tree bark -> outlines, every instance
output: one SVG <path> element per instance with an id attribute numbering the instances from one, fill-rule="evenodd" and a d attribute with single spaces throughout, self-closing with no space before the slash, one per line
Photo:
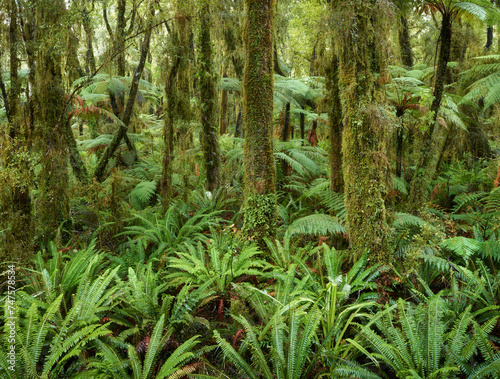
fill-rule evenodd
<path id="1" fill-rule="evenodd" d="M 398 31 L 399 42 L 401 53 L 401 59 L 403 64 L 407 67 L 413 67 L 413 56 L 411 44 L 409 31 L 408 22 L 406 15 L 402 14 L 400 17 L 400 23 Z"/>
<path id="2" fill-rule="evenodd" d="M 118 0 L 117 7 L 117 19 L 116 30 L 114 34 L 115 38 L 115 50 L 118 54 L 116 60 L 117 75 L 123 77 L 126 73 L 125 48 L 125 42 L 126 22 L 125 18 L 126 8 L 126 0 Z"/>
<path id="3" fill-rule="evenodd" d="M 437 118 L 443 95 L 446 77 L 447 65 L 450 56 L 452 32 L 452 14 L 447 11 L 443 13 L 440 36 L 440 48 L 437 67 L 434 80 L 434 89 L 433 94 L 434 98 L 430 110 L 432 116 L 423 135 L 420 147 L 419 157 L 417 163 L 417 167 L 410 186 L 409 202 L 410 206 L 417 209 L 421 207 L 424 203 L 427 197 L 427 186 L 429 182 L 434 175 L 436 168 L 436 160 L 433 153 L 432 140 Z"/>
<path id="4" fill-rule="evenodd" d="M 39 134 L 42 138 L 38 141 L 41 155 L 41 171 L 38 179 L 40 184 L 40 195 L 37 202 L 37 218 L 41 240 L 47 242 L 53 239 L 60 224 L 67 220 L 69 216 L 69 198 L 68 187 L 69 183 L 67 166 L 68 160 L 67 146 L 64 134 L 64 127 L 65 117 L 61 120 L 61 112 L 66 113 L 64 109 L 65 101 L 65 95 L 62 85 L 62 78 L 60 57 L 62 53 L 62 45 L 56 41 L 64 41 L 68 31 L 61 21 L 65 16 L 66 10 L 64 0 L 54 0 L 50 1 L 36 1 L 35 6 L 35 16 L 36 66 L 36 86 L 33 91 L 36 105 L 35 114 Z"/>
<path id="5" fill-rule="evenodd" d="M 88 184 L 88 173 L 85 164 L 82 159 L 78 150 L 77 143 L 74 136 L 69 120 L 66 120 L 64 129 L 66 140 L 67 145 L 68 143 L 70 165 L 71 165 L 74 174 L 79 181 L 84 184 Z"/>
<path id="6" fill-rule="evenodd" d="M 215 85 L 215 75 L 213 67 L 212 48 L 210 34 L 210 9 L 208 0 L 206 0 L 200 11 L 200 25 L 198 70 L 199 84 L 200 88 L 199 92 L 201 109 L 201 125 L 203 130 L 202 149 L 203 147 L 205 169 L 207 181 L 207 189 L 213 193 L 218 189 L 220 180 L 220 168 L 221 162 L 219 144 L 218 139 L 216 107 L 217 96 Z"/>
<path id="7" fill-rule="evenodd" d="M 174 158 L 173 154 L 174 150 L 173 141 L 174 143 L 174 121 L 176 116 L 177 94 L 177 87 L 176 83 L 178 74 L 182 60 L 180 54 L 176 53 L 179 49 L 180 39 L 179 41 L 177 30 L 170 33 L 174 52 L 173 57 L 173 61 L 168 71 L 165 88 L 165 98 L 164 133 L 164 151 L 162 173 L 158 188 L 160 195 L 163 199 L 163 204 L 162 211 L 164 215 L 169 207 L 172 194 L 172 163 Z"/>
<path id="8" fill-rule="evenodd" d="M 300 113 L 300 138 L 303 140 L 305 137 L 305 115 L 304 113 Z"/>
<path id="9" fill-rule="evenodd" d="M 244 33 L 246 60 L 244 82 L 243 116 L 245 128 L 244 157 L 245 184 L 245 208 L 243 229 L 245 234 L 262 244 L 265 237 L 274 237 L 275 233 L 277 213 L 275 181 L 275 173 L 273 153 L 273 92 L 274 88 L 273 67 L 273 24 L 274 0 L 245 0 L 246 14 Z"/>
<path id="10" fill-rule="evenodd" d="M 82 11 L 82 23 L 86 36 L 86 59 L 85 70 L 87 75 L 91 75 L 92 73 L 96 72 L 96 63 L 93 48 L 93 31 L 91 27 L 90 18 L 90 12 L 84 8 Z"/>
<path id="11" fill-rule="evenodd" d="M 376 29 L 382 39 L 387 31 L 375 24 L 372 10 L 374 6 L 373 1 L 360 0 L 338 1 L 334 12 L 335 23 L 335 36 L 339 60 L 339 80 L 341 88 L 340 96 L 344 120 L 344 128 L 342 136 L 343 167 L 345 186 L 345 203 L 350 245 L 355 259 L 367 251 L 378 260 L 387 260 L 389 231 L 383 194 L 385 190 L 384 174 L 388 169 L 385 159 L 383 140 L 385 110 L 375 101 L 375 80 L 371 70 L 374 67 L 383 67 L 384 61 L 372 62 L 373 59 L 384 55 L 371 50 L 372 46 L 379 46 L 369 39 L 371 30 Z M 374 7 L 381 7 L 379 3 Z"/>
<path id="12" fill-rule="evenodd" d="M 494 29 L 493 31 L 493 26 L 488 25 L 487 28 L 487 40 L 485 45 L 485 49 L 489 51 L 493 43 L 493 35 Z M 491 4 L 494 5 L 495 5 L 495 0 L 491 0 Z"/>
<path id="13" fill-rule="evenodd" d="M 8 4 L 9 24 L 10 82 L 10 90 L 7 94 L 2 82 L 2 92 L 8 120 L 8 132 L 9 138 L 3 146 L 6 152 L 4 172 L 8 173 L 6 177 L 0 176 L 2 180 L 2 185 L 5 189 L 4 196 L 0 202 L 0 229 L 4 230 L 0 251 L 5 260 L 16 260 L 20 261 L 25 258 L 29 259 L 29 254 L 32 250 L 33 234 L 33 220 L 31 212 L 32 208 L 29 183 L 30 170 L 29 163 L 25 159 L 27 153 L 32 149 L 27 136 L 27 126 L 21 120 L 19 107 L 21 88 L 18 72 L 20 63 L 18 53 L 19 36 L 18 15 L 16 0 L 10 0 Z"/>
<path id="14" fill-rule="evenodd" d="M 330 137 L 330 160 L 331 178 L 330 189 L 335 192 L 343 192 L 344 182 L 342 167 L 342 134 L 343 130 L 342 113 L 342 106 L 340 98 L 339 67 L 339 61 L 337 55 L 333 53 L 331 65 L 327 74 L 328 78 L 329 93 L 331 98 L 329 117 Z"/>
<path id="15" fill-rule="evenodd" d="M 227 117 L 228 111 L 228 91 L 226 90 L 221 90 L 220 103 L 219 129 L 219 134 L 222 135 L 228 133 L 228 121 Z M 222 77 L 227 77 L 226 71 L 224 69 Z"/>

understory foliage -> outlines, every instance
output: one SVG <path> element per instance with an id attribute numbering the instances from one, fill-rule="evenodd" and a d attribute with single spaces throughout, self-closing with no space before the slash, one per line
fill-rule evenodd
<path id="1" fill-rule="evenodd" d="M 500 0 L 187 0 L 0 1 L 0 164 L 0 379 L 114 378 L 287 379 L 355 378 L 360 379 L 500 379 L 500 46 L 499 42 Z M 40 20 L 54 15 L 56 2 L 64 16 L 45 26 Z M 250 13 L 263 24 L 245 23 Z M 245 57 L 245 45 L 256 49 Z M 249 102 L 256 109 L 247 115 Z"/>

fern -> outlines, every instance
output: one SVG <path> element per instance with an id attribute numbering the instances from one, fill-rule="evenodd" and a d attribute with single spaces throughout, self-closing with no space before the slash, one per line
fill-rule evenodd
<path id="1" fill-rule="evenodd" d="M 154 179 L 153 181 L 145 181 L 138 183 L 130 193 L 130 201 L 132 205 L 135 209 L 140 210 L 144 209 L 147 205 L 151 203 L 151 199 L 152 199 L 156 191 L 157 183 Z"/>
<path id="2" fill-rule="evenodd" d="M 340 224 L 337 218 L 324 214 L 315 214 L 303 217 L 293 222 L 286 231 L 285 238 L 290 238 L 295 235 L 299 234 L 316 235 L 341 234 L 346 232 L 346 228 Z"/>
<path id="3" fill-rule="evenodd" d="M 455 237 L 446 239 L 440 243 L 440 246 L 445 249 L 451 251 L 460 256 L 465 260 L 467 260 L 475 253 L 480 249 L 480 244 L 476 240 L 464 237 Z"/>

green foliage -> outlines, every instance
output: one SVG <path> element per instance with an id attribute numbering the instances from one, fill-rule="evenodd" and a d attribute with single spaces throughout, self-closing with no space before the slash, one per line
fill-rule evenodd
<path id="1" fill-rule="evenodd" d="M 430 378 L 438 378 L 442 377 L 453 378 L 469 372 L 472 368 L 469 364 L 470 358 L 480 350 L 489 365 L 497 366 L 495 354 L 491 355 L 491 346 L 484 352 L 479 349 L 484 335 L 491 327 L 489 322 L 480 325 L 475 320 L 470 306 L 449 323 L 444 301 L 438 296 L 434 296 L 427 305 L 421 304 L 415 307 L 401 299 L 397 304 L 387 308 L 381 315 L 366 325 L 360 328 L 360 333 L 373 351 L 369 352 L 356 343 L 356 347 L 376 365 L 380 376 L 372 377 L 386 377 L 380 364 L 382 361 L 397 377 Z M 342 375 L 360 375 L 365 370 L 355 365 L 343 365 L 342 369 L 337 372 Z M 470 333 L 472 325 L 476 333 Z"/>
<path id="2" fill-rule="evenodd" d="M 261 331 L 251 325 L 249 321 L 243 317 L 232 316 L 245 328 L 246 337 L 241 347 L 238 351 L 220 336 L 218 332 L 214 331 L 215 339 L 226 357 L 238 370 L 242 374 L 249 378 L 298 378 L 305 378 L 312 369 L 314 361 L 310 360 L 313 342 L 316 337 L 321 313 L 317 308 L 313 308 L 307 313 L 303 311 L 291 311 L 287 317 L 281 317 L 273 318 L 267 326 Z M 261 342 L 263 338 L 270 339 L 270 349 L 263 349 Z M 247 354 L 251 355 L 249 360 L 254 363 L 250 366 L 243 357 Z"/>
<path id="3" fill-rule="evenodd" d="M 152 181 L 146 181 L 138 183 L 130 193 L 130 201 L 133 207 L 138 210 L 141 210 L 147 207 L 150 203 L 155 194 L 157 186 L 157 182 L 154 180 Z"/>
<path id="4" fill-rule="evenodd" d="M 160 259 L 164 255 L 168 255 L 175 251 L 186 249 L 190 245 L 194 245 L 199 241 L 203 241 L 207 238 L 202 232 L 208 232 L 212 226 L 217 225 L 220 220 L 218 216 L 221 213 L 218 211 L 208 212 L 204 209 L 196 210 L 192 214 L 183 202 L 178 201 L 169 208 L 163 217 L 156 215 L 143 216 L 137 213 L 131 222 L 139 225 L 134 225 L 126 226 L 122 235 L 134 237 L 139 240 L 145 240 L 150 246 L 151 252 L 148 259 Z"/>
<path id="5" fill-rule="evenodd" d="M 285 238 L 289 238 L 297 234 L 320 235 L 339 234 L 346 233 L 346 229 L 338 220 L 338 219 L 326 214 L 315 214 L 307 216 L 298 219 L 293 222 L 286 231 Z"/>
<path id="6" fill-rule="evenodd" d="M 192 284 L 196 286 L 200 286 L 208 282 L 213 282 L 214 290 L 220 295 L 225 294 L 230 288 L 231 283 L 244 276 L 252 276 L 261 277 L 269 268 L 269 264 L 260 257 L 262 253 L 258 249 L 255 245 L 248 245 L 238 246 L 242 243 L 225 233 L 225 237 L 219 237 L 214 240 L 209 241 L 206 248 L 200 243 L 196 246 L 189 246 L 187 252 L 179 252 L 173 257 L 167 258 L 167 265 L 170 272 L 165 278 L 170 286 L 176 286 L 186 284 Z"/>

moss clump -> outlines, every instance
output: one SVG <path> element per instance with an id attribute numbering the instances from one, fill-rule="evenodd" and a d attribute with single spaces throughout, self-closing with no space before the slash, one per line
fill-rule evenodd
<path id="1" fill-rule="evenodd" d="M 243 228 L 244 233 L 251 238 L 259 242 L 266 238 L 275 236 L 277 214 L 276 201 L 276 193 L 269 193 L 271 194 L 254 195 L 247 198 L 245 206 L 245 214 Z"/>

